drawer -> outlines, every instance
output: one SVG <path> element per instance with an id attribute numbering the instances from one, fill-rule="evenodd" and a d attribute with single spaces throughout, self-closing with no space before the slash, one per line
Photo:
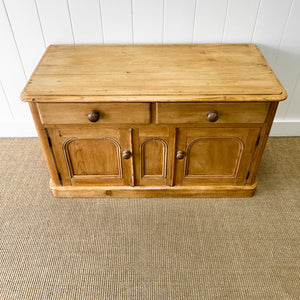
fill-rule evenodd
<path id="1" fill-rule="evenodd" d="M 264 123 L 268 112 L 269 103 L 250 103 L 156 103 L 156 124 L 193 124 L 202 123 L 206 124 L 215 123 Z"/>
<path id="2" fill-rule="evenodd" d="M 108 103 L 38 103 L 38 108 L 42 124 L 46 125 L 57 124 L 81 124 L 85 125 L 96 124 L 150 124 L 150 103 L 113 103 L 115 104 Z"/>

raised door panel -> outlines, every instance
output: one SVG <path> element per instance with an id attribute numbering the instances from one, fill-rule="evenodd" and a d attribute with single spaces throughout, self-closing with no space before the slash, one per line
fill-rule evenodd
<path id="1" fill-rule="evenodd" d="M 237 138 L 227 137 L 208 137 L 206 138 L 197 138 L 193 140 L 187 145 L 186 156 L 186 161 L 184 171 L 185 178 L 201 177 L 214 178 L 212 177 L 233 178 L 236 176 L 244 146 L 241 140 Z"/>
<path id="2" fill-rule="evenodd" d="M 127 159 L 122 158 L 122 154 L 124 150 L 128 150 L 132 153 L 131 136 L 131 129 L 98 129 L 94 128 L 84 129 L 53 129 L 49 128 L 48 133 L 52 143 L 52 148 L 57 164 L 58 169 L 61 175 L 63 185 L 87 185 L 91 184 L 104 185 L 133 185 L 133 174 L 132 155 Z"/>
<path id="3" fill-rule="evenodd" d="M 165 128 L 142 128 L 134 130 L 134 149 L 135 179 L 136 185 L 173 185 L 173 172 L 174 160 L 175 138 L 175 129 L 171 128 Z"/>
<path id="4" fill-rule="evenodd" d="M 167 159 L 168 145 L 165 140 L 161 138 L 154 137 L 144 140 L 140 145 L 140 149 L 141 171 L 141 177 L 146 178 L 157 177 L 166 178 L 167 170 Z"/>
<path id="5" fill-rule="evenodd" d="M 214 128 L 194 129 L 180 128 L 178 132 L 177 147 L 177 151 L 184 151 L 184 158 L 176 160 L 176 184 L 181 185 L 216 184 L 244 184 L 252 159 L 260 129 L 261 128 Z"/>
<path id="6" fill-rule="evenodd" d="M 90 176 L 94 175 L 106 177 L 122 178 L 121 157 L 121 146 L 117 140 L 113 138 L 103 137 L 101 138 L 71 138 L 63 144 L 63 151 L 66 158 L 69 169 L 72 171 L 72 177 L 77 176 Z"/>

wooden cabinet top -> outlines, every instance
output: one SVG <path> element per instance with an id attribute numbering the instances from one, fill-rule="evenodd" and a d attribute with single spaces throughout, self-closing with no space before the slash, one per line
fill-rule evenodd
<path id="1" fill-rule="evenodd" d="M 53 45 L 49 46 L 24 89 L 20 98 L 25 101 L 48 102 L 101 101 L 116 102 L 128 101 L 133 102 L 153 101 L 176 102 L 194 102 L 201 101 L 205 102 L 264 101 L 277 101 L 284 100 L 287 96 L 285 91 L 259 50 L 254 44 L 190 44 L 188 45 Z"/>

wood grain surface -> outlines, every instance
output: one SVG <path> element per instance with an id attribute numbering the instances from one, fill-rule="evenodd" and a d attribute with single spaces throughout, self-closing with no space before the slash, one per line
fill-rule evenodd
<path id="1" fill-rule="evenodd" d="M 78 124 L 87 125 L 93 123 L 88 118 L 88 113 L 93 110 L 99 111 L 99 120 L 93 124 L 149 124 L 150 122 L 150 107 L 149 103 L 96 103 L 92 104 L 86 103 L 52 103 L 50 104 L 42 103 L 37 104 L 41 119 L 42 124 L 46 125 L 55 124 Z"/>
<path id="2" fill-rule="evenodd" d="M 253 195 L 256 185 L 255 177 L 279 100 L 286 98 L 286 93 L 257 48 L 253 44 L 205 45 L 84 45 L 78 46 L 70 45 L 50 46 L 24 89 L 23 99 L 28 100 L 38 129 L 53 183 L 52 189 L 54 196 L 130 196 L 141 197 L 182 196 L 233 197 Z"/>
<path id="3" fill-rule="evenodd" d="M 262 123 L 265 121 L 269 106 L 269 103 L 208 103 L 156 103 L 156 124 L 187 124 L 191 123 L 195 124 L 208 123 L 212 123 L 208 120 L 207 113 L 212 110 L 215 110 L 218 115 L 217 123 Z"/>
<path id="4" fill-rule="evenodd" d="M 200 96 L 204 97 L 213 95 L 215 100 L 224 100 L 225 96 L 230 97 L 235 95 L 237 101 L 239 96 L 244 100 L 268 100 L 268 95 L 275 100 L 282 100 L 286 98 L 286 93 L 257 47 L 252 44 L 192 44 L 190 45 L 55 45 L 49 47 L 40 63 L 35 70 L 21 96 L 22 100 L 31 101 L 37 98 L 50 97 L 51 101 L 64 102 L 63 96 L 91 97 L 89 101 L 95 101 L 95 96 L 127 96 L 129 101 L 134 101 L 130 96 L 148 95 L 165 96 L 169 95 Z"/>

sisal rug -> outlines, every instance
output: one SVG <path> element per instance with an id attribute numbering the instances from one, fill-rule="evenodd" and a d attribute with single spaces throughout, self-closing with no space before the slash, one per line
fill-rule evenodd
<path id="1" fill-rule="evenodd" d="M 300 299 L 300 138 L 271 138 L 268 142 L 259 172 L 257 192 L 253 198 L 220 199 L 192 198 L 138 199 L 134 198 L 114 199 L 53 198 L 48 186 L 49 177 L 38 139 L 0 139 L 0 299 L 231 299 Z"/>

